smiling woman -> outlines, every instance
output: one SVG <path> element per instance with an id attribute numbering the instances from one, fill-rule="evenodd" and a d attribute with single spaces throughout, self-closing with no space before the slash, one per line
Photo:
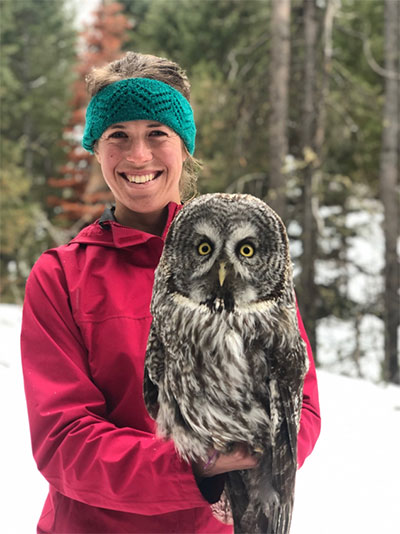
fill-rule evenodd
<path id="1" fill-rule="evenodd" d="M 129 120 L 148 120 L 165 125 L 174 130 L 182 139 L 187 152 L 182 171 L 180 183 L 180 197 L 184 201 L 196 195 L 196 184 L 200 163 L 193 157 L 196 129 L 190 102 L 190 83 L 184 71 L 176 64 L 166 59 L 154 56 L 128 52 L 124 57 L 104 66 L 93 69 L 86 79 L 88 91 L 92 98 L 88 111 L 83 146 L 88 150 L 93 152 L 104 130 L 112 125 L 120 125 Z"/>
<path id="2" fill-rule="evenodd" d="M 91 99 L 82 146 L 95 155 L 100 164 L 104 178 L 115 198 L 115 207 L 107 210 L 99 220 L 85 228 L 68 244 L 43 253 L 30 273 L 26 288 L 21 339 L 21 350 L 34 456 L 39 469 L 51 486 L 38 526 L 38 533 L 193 533 L 197 532 L 232 533 L 232 527 L 220 522 L 213 516 L 210 504 L 219 501 L 225 482 L 224 472 L 254 468 L 258 461 L 242 443 L 229 454 L 218 454 L 210 449 L 210 459 L 187 462 L 177 455 L 173 441 L 158 439 L 154 422 L 146 410 L 143 397 L 144 358 L 152 318 L 150 308 L 154 276 L 171 222 L 182 206 L 182 201 L 193 195 L 197 162 L 193 157 L 196 130 L 189 100 L 190 86 L 186 75 L 178 65 L 166 59 L 129 52 L 122 59 L 94 70 L 87 80 Z M 309 453 L 317 436 L 318 425 L 306 415 L 306 436 L 303 450 Z M 251 245 L 243 242 L 242 255 L 251 256 Z M 316 412 L 316 389 L 313 385 L 312 396 Z M 210 252 L 204 244 L 202 254 Z"/>
<path id="3" fill-rule="evenodd" d="M 109 126 L 101 136 L 93 150 L 101 166 L 104 178 L 115 198 L 115 217 L 118 222 L 156 235 L 161 235 L 165 227 L 166 215 L 165 207 L 171 202 L 180 203 L 180 189 L 179 185 L 184 162 L 187 156 L 187 152 L 181 138 L 168 126 L 148 120 L 134 120 Z"/>
<path id="4" fill-rule="evenodd" d="M 178 204 L 195 193 L 195 172 L 200 164 L 193 158 L 196 130 L 192 109 L 189 102 L 190 85 L 184 72 L 175 64 L 163 58 L 132 53 L 128 53 L 125 57 L 101 68 L 94 69 L 87 79 L 88 89 L 92 96 L 86 115 L 86 124 L 82 144 L 85 149 L 95 154 L 102 168 L 104 178 L 115 198 L 114 218 L 121 224 L 160 236 L 165 228 L 167 213 L 166 207 L 170 201 Z"/>
<path id="5" fill-rule="evenodd" d="M 156 438 L 154 422 L 146 411 L 143 398 L 144 358 L 151 321 L 150 306 L 155 268 L 158 264 L 167 231 L 184 198 L 193 193 L 195 126 L 189 99 L 189 81 L 178 65 L 165 59 L 128 52 L 122 59 L 93 71 L 87 80 L 92 99 L 88 107 L 83 146 L 95 155 L 100 163 L 104 178 L 115 197 L 115 206 L 66 245 L 44 253 L 35 265 L 27 282 L 21 339 L 23 368 L 34 455 L 40 471 L 50 484 L 50 492 L 37 528 L 39 533 L 73 532 L 82 533 L 132 533 L 205 532 L 228 533 L 233 530 L 213 517 L 209 504 L 219 499 L 225 481 L 218 474 L 241 466 L 245 470 L 257 462 L 240 448 L 229 456 L 212 454 L 211 462 L 184 462 L 177 454 L 173 443 Z"/>

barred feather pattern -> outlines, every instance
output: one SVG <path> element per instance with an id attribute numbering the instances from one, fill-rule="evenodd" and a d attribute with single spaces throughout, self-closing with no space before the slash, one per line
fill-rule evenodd
<path id="1" fill-rule="evenodd" d="M 305 345 L 299 334 L 287 236 L 282 221 L 265 203 L 248 195 L 213 194 L 200 197 L 183 208 L 171 226 L 160 263 L 155 276 L 152 305 L 153 321 L 150 332 L 145 364 L 144 395 L 147 408 L 156 421 L 158 434 L 173 441 L 180 456 L 187 461 L 205 459 L 210 448 L 227 454 L 239 443 L 244 443 L 260 457 L 257 467 L 251 470 L 230 472 L 227 477 L 225 497 L 214 509 L 217 516 L 232 516 L 236 533 L 262 533 L 285 534 L 289 532 L 293 506 L 295 478 L 297 467 L 297 435 L 301 410 L 303 381 L 309 365 Z M 207 254 L 199 254 L 201 243 L 208 243 Z M 224 275 L 221 283 L 221 263 Z"/>

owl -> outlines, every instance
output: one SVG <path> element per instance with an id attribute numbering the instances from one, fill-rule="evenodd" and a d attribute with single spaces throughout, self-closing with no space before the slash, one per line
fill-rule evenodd
<path id="1" fill-rule="evenodd" d="M 156 421 L 158 435 L 173 440 L 179 456 L 188 461 L 207 460 L 210 449 L 227 454 L 238 444 L 247 444 L 248 449 L 259 457 L 256 468 L 229 472 L 226 477 L 225 489 L 232 514 L 235 533 L 264 533 L 283 534 L 289 532 L 292 512 L 297 461 L 297 438 L 302 401 L 303 380 L 308 368 L 306 348 L 298 329 L 295 298 L 287 234 L 281 219 L 266 203 L 250 195 L 217 193 L 200 196 L 183 207 L 169 229 L 160 263 L 156 271 L 151 307 L 153 318 L 149 336 L 145 361 L 144 396 L 148 412 Z"/>

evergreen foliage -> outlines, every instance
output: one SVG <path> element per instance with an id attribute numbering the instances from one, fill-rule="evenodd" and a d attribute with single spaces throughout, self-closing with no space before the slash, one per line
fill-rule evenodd
<path id="1" fill-rule="evenodd" d="M 63 151 L 60 142 L 63 128 L 68 117 L 69 88 L 73 73 L 72 66 L 75 53 L 75 32 L 72 21 L 65 10 L 63 1 L 37 0 L 12 1 L 3 0 L 0 4 L 1 46 L 1 141 L 2 193 L 1 197 L 2 219 L 1 250 L 1 292 L 3 300 L 21 301 L 26 276 L 32 264 L 43 249 L 48 247 L 52 242 L 47 230 L 48 210 L 45 202 L 47 186 L 46 181 L 63 158 Z"/>
<path id="2" fill-rule="evenodd" d="M 83 120 L 84 97 L 82 78 L 91 65 L 114 59 L 122 49 L 167 56 L 186 68 L 192 84 L 192 99 L 198 131 L 196 155 L 205 165 L 199 184 L 200 192 L 223 190 L 249 192 L 266 199 L 269 192 L 269 120 L 273 103 L 269 101 L 270 73 L 270 29 L 271 1 L 254 0 L 121 0 L 116 4 L 108 0 L 99 6 L 126 16 L 117 23 L 100 17 L 86 33 L 86 48 L 76 51 L 74 31 L 62 1 L 42 0 L 1 0 L 2 53 L 0 66 L 2 109 L 2 268 L 3 298 L 11 300 L 21 299 L 24 278 L 35 258 L 50 240 L 52 209 L 45 203 L 49 192 L 47 182 L 68 156 L 67 165 L 59 178 L 57 209 L 64 217 L 63 224 L 73 228 L 104 197 L 95 169 L 83 163 L 71 143 L 71 134 Z M 312 294 L 316 307 L 312 322 L 321 325 L 333 317 L 353 327 L 357 341 L 344 348 L 342 356 L 354 359 L 354 366 L 361 374 L 363 350 L 359 343 L 370 313 L 382 320 L 384 314 L 382 266 L 363 262 L 359 257 L 349 255 L 356 238 L 367 240 L 364 224 L 373 218 L 380 221 L 383 211 L 379 198 L 379 182 L 385 78 L 384 63 L 384 1 L 377 0 L 291 0 L 291 12 L 288 150 L 284 171 L 287 176 L 287 223 L 297 275 L 303 270 L 305 183 L 307 175 L 312 181 L 312 202 L 317 247 L 312 261 L 315 272 Z M 306 2 L 313 4 L 316 27 L 314 106 L 310 141 L 304 144 L 305 41 L 304 34 Z M 74 99 L 70 99 L 74 54 L 80 57 L 76 65 L 80 76 L 73 89 Z M 330 44 L 326 20 L 327 8 L 334 9 Z M 353 289 L 360 274 L 369 281 L 362 291 Z M 301 293 L 311 291 L 297 281 L 298 301 L 303 302 Z M 76 180 L 78 169 L 87 172 L 80 186 Z M 308 310 L 301 309 L 306 320 Z"/>
<path id="3" fill-rule="evenodd" d="M 268 103 L 266 97 L 268 90 L 267 70 L 268 60 L 268 3 L 255 1 L 239 2 L 232 0 L 179 0 L 173 3 L 166 0 L 157 0 L 151 3 L 144 19 L 137 27 L 130 46 L 141 51 L 171 57 L 186 69 L 192 83 L 192 98 L 198 130 L 196 155 L 205 162 L 200 185 L 202 192 L 224 189 L 242 175 L 268 170 L 268 161 L 266 153 Z"/>
<path id="4" fill-rule="evenodd" d="M 90 99 L 86 89 L 85 78 L 93 67 L 101 66 L 118 58 L 121 54 L 122 45 L 127 38 L 127 31 L 132 26 L 123 12 L 123 5 L 117 2 L 113 2 L 100 6 L 94 12 L 92 25 L 85 27 L 81 34 L 81 43 L 76 63 L 77 78 L 73 81 L 72 92 L 73 96 L 69 104 L 72 113 L 63 133 L 65 151 L 67 162 L 58 169 L 58 176 L 47 181 L 54 189 L 48 200 L 49 204 L 55 207 L 56 219 L 59 224 L 66 228 L 64 239 L 73 237 L 80 228 L 92 222 L 100 216 L 104 209 L 105 204 L 112 202 L 112 195 L 102 177 L 100 168 L 95 158 L 82 148 L 81 143 L 85 120 L 86 108 Z"/>
<path id="5" fill-rule="evenodd" d="M 303 32 L 305 2 L 315 0 L 292 0 L 289 147 L 287 163 L 288 183 L 288 224 L 297 272 L 302 270 L 302 225 L 304 170 L 308 168 L 313 178 L 313 200 L 318 249 L 314 260 L 316 288 L 311 290 L 316 307 L 313 323 L 334 316 L 359 328 L 363 317 L 372 311 L 380 318 L 383 312 L 381 273 L 378 266 L 365 266 L 359 259 L 349 257 L 349 249 L 356 237 L 362 233 L 363 215 L 371 209 L 379 212 L 378 187 L 382 124 L 381 119 L 384 80 L 378 67 L 383 63 L 383 3 L 375 1 L 349 0 L 334 3 L 335 10 L 332 31 L 332 57 L 324 58 L 324 19 L 329 0 L 315 3 L 317 31 L 315 98 L 315 121 L 319 121 L 321 109 L 325 117 L 323 142 L 319 148 L 314 142 L 304 154 L 302 141 L 305 49 Z M 137 50 L 171 57 L 185 67 L 192 82 L 192 98 L 199 132 L 196 153 L 205 163 L 199 191 L 238 190 L 266 198 L 268 193 L 268 119 L 272 103 L 268 101 L 270 45 L 270 2 L 222 0 L 152 0 L 136 19 L 134 9 L 130 15 L 136 20 L 135 31 L 128 46 Z M 352 290 L 352 280 L 361 273 L 371 280 L 371 287 L 361 296 Z M 302 303 L 301 294 L 311 291 L 298 282 L 297 290 Z M 348 356 L 352 355 L 353 348 L 349 345 Z M 306 320 L 308 309 L 302 309 Z"/>

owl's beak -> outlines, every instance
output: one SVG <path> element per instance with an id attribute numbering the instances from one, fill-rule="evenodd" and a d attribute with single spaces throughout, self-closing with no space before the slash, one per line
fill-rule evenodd
<path id="1" fill-rule="evenodd" d="M 218 273 L 220 286 L 222 287 L 224 283 L 226 275 L 226 263 L 221 261 L 219 271 Z"/>

